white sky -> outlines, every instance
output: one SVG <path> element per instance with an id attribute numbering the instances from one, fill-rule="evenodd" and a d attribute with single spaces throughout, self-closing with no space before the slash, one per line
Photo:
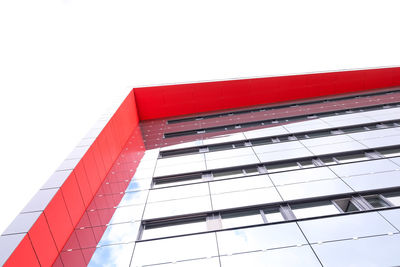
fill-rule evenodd
<path id="1" fill-rule="evenodd" d="M 130 86 L 272 75 L 359 68 L 400 65 L 399 1 L 340 1 L 233 1 L 204 0 L 200 1 L 154 1 L 52 0 L 46 1 L 40 0 L 34 1 L 0 0 L 0 197 L 0 233 L 2 232 L 107 108 L 110 100 Z"/>

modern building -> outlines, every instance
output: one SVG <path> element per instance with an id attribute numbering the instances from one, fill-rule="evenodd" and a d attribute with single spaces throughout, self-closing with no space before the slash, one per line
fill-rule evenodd
<path id="1" fill-rule="evenodd" d="M 134 88 L 117 109 L 107 113 L 78 145 L 0 237 L 0 264 L 6 266 L 157 266 L 164 267 L 211 266 L 400 266 L 400 68 L 396 67 L 199 83 Z"/>

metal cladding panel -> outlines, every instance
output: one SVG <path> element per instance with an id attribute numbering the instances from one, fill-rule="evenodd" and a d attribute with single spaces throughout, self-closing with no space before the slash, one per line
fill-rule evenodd
<path id="1" fill-rule="evenodd" d="M 13 254 L 9 257 L 8 261 L 4 264 L 4 267 L 15 266 L 30 266 L 35 267 L 44 266 L 46 265 L 40 265 L 39 263 L 31 242 L 28 236 L 29 235 L 26 235 L 15 250 Z"/>
<path id="2" fill-rule="evenodd" d="M 147 120 L 203 112 L 279 102 L 352 92 L 400 85 L 400 67 L 386 68 L 309 74 L 273 77 L 211 82 L 147 87 L 134 89 L 140 120 Z"/>

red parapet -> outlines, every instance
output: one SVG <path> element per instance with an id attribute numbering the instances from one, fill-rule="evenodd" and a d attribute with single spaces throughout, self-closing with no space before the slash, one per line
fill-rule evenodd
<path id="1" fill-rule="evenodd" d="M 140 120 L 156 119 L 160 118 L 226 109 L 295 100 L 330 95 L 396 86 L 400 85 L 400 67 L 388 68 L 333 72 L 284 76 L 261 78 L 243 79 L 224 81 L 171 85 L 135 88 L 135 94 Z"/>

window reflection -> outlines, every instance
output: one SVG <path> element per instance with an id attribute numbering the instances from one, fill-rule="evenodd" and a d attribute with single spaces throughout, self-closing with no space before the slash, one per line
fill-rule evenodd
<path id="1" fill-rule="evenodd" d="M 88 265 L 91 267 L 95 267 L 105 266 L 129 266 L 134 246 L 134 243 L 128 244 L 113 245 L 96 248 L 96 249 Z"/>
<path id="2" fill-rule="evenodd" d="M 304 244 L 308 244 L 296 223 L 287 223 L 283 224 L 268 225 L 248 228 L 246 228 L 217 232 L 217 236 L 220 255 L 222 255 L 259 250 L 293 246 Z"/>
<path id="3" fill-rule="evenodd" d="M 400 235 L 396 234 L 394 235 L 388 235 L 364 238 L 362 238 L 355 240 L 346 240 L 334 242 L 327 242 L 321 245 L 313 245 L 312 247 L 324 266 L 400 266 L 400 258 L 398 255 L 398 249 L 400 245 Z"/>
<path id="4" fill-rule="evenodd" d="M 107 226 L 107 228 L 98 244 L 101 246 L 113 244 L 126 243 L 132 242 L 136 240 L 137 238 L 140 225 L 140 222 L 135 222 L 131 223 L 125 223 L 115 224 Z"/>
<path id="5" fill-rule="evenodd" d="M 161 263 L 166 263 L 186 260 L 207 258 L 209 257 L 218 256 L 218 252 L 215 233 L 206 233 L 208 234 L 191 235 L 187 236 L 149 241 L 145 241 L 136 243 L 131 266 L 140 266 Z"/>

